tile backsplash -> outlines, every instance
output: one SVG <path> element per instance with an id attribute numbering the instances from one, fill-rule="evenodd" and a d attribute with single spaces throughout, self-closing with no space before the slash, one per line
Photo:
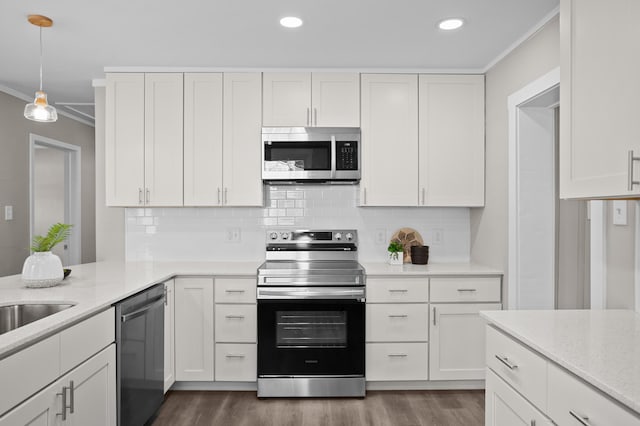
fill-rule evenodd
<path id="1" fill-rule="evenodd" d="M 403 227 L 415 228 L 422 236 L 425 244 L 430 246 L 430 262 L 468 262 L 470 258 L 470 213 L 468 208 L 359 207 L 359 187 L 355 185 L 331 185 L 277 186 L 271 185 L 264 188 L 264 207 L 180 208 L 126 208 L 126 259 L 133 261 L 149 260 L 164 261 L 259 261 L 264 259 L 266 229 L 286 228 L 307 229 L 353 228 L 359 231 L 359 260 L 365 262 L 385 261 L 387 256 L 386 250 L 389 240 L 395 231 Z"/>

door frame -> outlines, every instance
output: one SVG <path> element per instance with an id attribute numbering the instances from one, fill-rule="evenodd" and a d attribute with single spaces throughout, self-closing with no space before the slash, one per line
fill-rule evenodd
<path id="1" fill-rule="evenodd" d="M 35 193 L 34 183 L 35 167 L 35 149 L 40 146 L 59 150 L 65 152 L 65 223 L 73 223 L 74 227 L 69 238 L 69 250 L 68 257 L 70 265 L 81 263 L 81 255 L 82 251 L 81 242 L 81 147 L 63 142 L 50 138 L 30 133 L 29 138 L 29 242 L 33 241 L 34 231 Z"/>

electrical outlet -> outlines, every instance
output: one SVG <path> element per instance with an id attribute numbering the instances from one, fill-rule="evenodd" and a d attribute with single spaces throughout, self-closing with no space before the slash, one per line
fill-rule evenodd
<path id="1" fill-rule="evenodd" d="M 616 200 L 612 202 L 613 206 L 613 225 L 627 225 L 627 200 Z"/>
<path id="2" fill-rule="evenodd" d="M 375 232 L 375 244 L 378 245 L 384 245 L 387 243 L 386 230 L 387 229 L 377 229 Z"/>
<path id="3" fill-rule="evenodd" d="M 241 240 L 241 232 L 240 228 L 235 227 L 233 228 L 227 228 L 227 240 L 230 242 L 240 242 Z"/>
<path id="4" fill-rule="evenodd" d="M 6 206 L 5 207 L 5 221 L 9 221 L 13 220 L 13 206 L 8 206 L 10 205 Z"/>
<path id="5" fill-rule="evenodd" d="M 443 229 L 438 228 L 433 230 L 432 243 L 432 245 L 442 245 L 444 240 L 444 233 Z"/>

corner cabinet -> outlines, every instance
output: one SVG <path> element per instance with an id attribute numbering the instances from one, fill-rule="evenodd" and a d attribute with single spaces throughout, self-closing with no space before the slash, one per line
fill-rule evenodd
<path id="1" fill-rule="evenodd" d="M 640 196 L 640 150 L 640 123 L 637 99 L 640 92 L 640 57 L 636 54 L 640 28 L 637 24 L 637 18 L 640 14 L 640 2 L 633 0 L 615 0 L 604 2 L 596 0 L 561 0 L 560 27 L 561 40 L 560 131 L 560 198 L 620 198 Z"/>
<path id="2" fill-rule="evenodd" d="M 360 119 L 360 96 L 359 73 L 310 73 L 263 73 L 263 126 L 340 127 L 359 127 Z"/>

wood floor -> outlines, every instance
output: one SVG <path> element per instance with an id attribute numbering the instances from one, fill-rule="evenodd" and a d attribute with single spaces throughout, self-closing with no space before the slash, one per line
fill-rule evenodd
<path id="1" fill-rule="evenodd" d="M 484 390 L 476 391 L 368 391 L 365 399 L 258 399 L 255 392 L 172 391 L 167 394 L 165 401 L 152 425 L 157 426 L 194 426 L 199 425 L 234 426 L 320 426 L 389 425 L 398 426 L 421 425 L 463 426 L 484 425 Z"/>

